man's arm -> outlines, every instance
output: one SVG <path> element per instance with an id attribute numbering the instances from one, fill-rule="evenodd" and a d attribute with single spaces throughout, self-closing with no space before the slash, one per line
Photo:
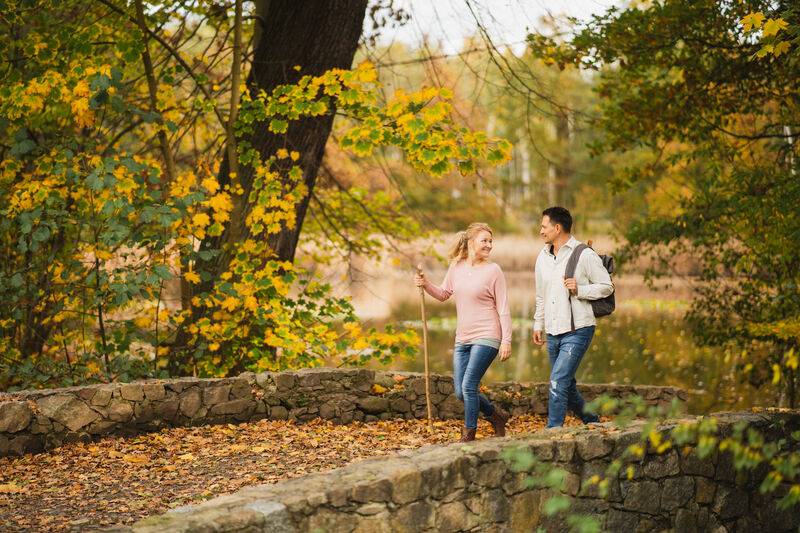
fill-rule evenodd
<path id="1" fill-rule="evenodd" d="M 614 288 L 609 274 L 603 265 L 601 259 L 597 253 L 590 249 L 586 249 L 581 257 L 580 261 L 589 279 L 590 283 L 577 286 L 577 298 L 584 300 L 596 300 L 607 297 L 613 293 Z"/>
<path id="2" fill-rule="evenodd" d="M 542 331 L 544 328 L 544 296 L 544 281 L 540 266 L 540 255 L 537 259 L 535 269 L 535 306 L 533 330 L 536 331 Z"/>

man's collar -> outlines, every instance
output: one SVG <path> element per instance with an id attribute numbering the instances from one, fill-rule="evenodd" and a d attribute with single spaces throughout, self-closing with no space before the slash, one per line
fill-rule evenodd
<path id="1" fill-rule="evenodd" d="M 573 249 L 579 245 L 581 243 L 575 237 L 571 235 L 570 238 L 563 246 L 566 246 L 572 249 Z"/>
<path id="2" fill-rule="evenodd" d="M 571 249 L 575 249 L 580 243 L 575 237 L 571 235 L 567 242 L 562 245 L 562 247 L 567 247 Z M 545 245 L 545 249 L 548 254 L 555 257 L 554 250 L 554 244 Z"/>

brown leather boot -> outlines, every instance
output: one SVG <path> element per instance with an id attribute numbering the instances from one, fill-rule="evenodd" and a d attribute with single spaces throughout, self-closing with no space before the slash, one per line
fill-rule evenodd
<path id="1" fill-rule="evenodd" d="M 476 440 L 476 429 L 470 429 L 462 428 L 462 436 L 459 442 L 468 442 Z"/>
<path id="2" fill-rule="evenodd" d="M 497 406 L 494 406 L 494 410 L 488 418 L 489 421 L 492 425 L 495 435 L 499 437 L 504 437 L 506 433 L 505 426 L 509 418 L 509 414 Z"/>

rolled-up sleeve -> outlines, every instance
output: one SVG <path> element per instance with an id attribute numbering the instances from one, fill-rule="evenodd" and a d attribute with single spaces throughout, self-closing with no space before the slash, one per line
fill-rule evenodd
<path id="1" fill-rule="evenodd" d="M 589 280 L 588 284 L 578 284 L 577 297 L 583 300 L 596 300 L 607 297 L 613 293 L 614 289 L 610 276 L 608 272 L 603 265 L 601 259 L 597 253 L 592 250 L 587 250 L 582 255 L 580 259 Z"/>

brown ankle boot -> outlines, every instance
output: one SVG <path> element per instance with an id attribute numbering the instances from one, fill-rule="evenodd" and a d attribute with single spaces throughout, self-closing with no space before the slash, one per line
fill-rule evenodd
<path id="1" fill-rule="evenodd" d="M 493 413 L 487 418 L 492 425 L 495 435 L 499 437 L 504 437 L 506 433 L 505 428 L 506 422 L 508 421 L 509 417 L 508 413 L 503 410 L 499 407 L 495 405 Z"/>
<path id="2" fill-rule="evenodd" d="M 476 429 L 470 429 L 462 428 L 462 436 L 459 442 L 468 442 L 476 440 Z"/>

